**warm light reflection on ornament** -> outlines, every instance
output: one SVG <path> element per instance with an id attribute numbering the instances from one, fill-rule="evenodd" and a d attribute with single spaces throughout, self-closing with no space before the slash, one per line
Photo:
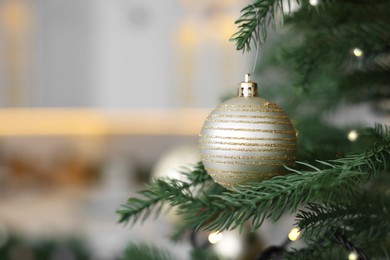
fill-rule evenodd
<path id="1" fill-rule="evenodd" d="M 356 141 L 358 137 L 358 132 L 355 130 L 351 130 L 348 134 L 348 140 L 352 142 Z"/>
<path id="2" fill-rule="evenodd" d="M 358 260 L 358 258 L 359 258 L 357 253 L 355 252 L 350 252 L 348 256 L 348 260 Z"/>
<path id="3" fill-rule="evenodd" d="M 221 256 L 225 258 L 233 259 L 237 259 L 242 251 L 243 247 L 241 239 L 239 234 L 240 233 L 232 231 L 234 232 L 225 232 L 223 233 L 223 237 L 219 242 L 214 245 L 213 246 L 216 252 Z"/>
<path id="4" fill-rule="evenodd" d="M 310 5 L 315 6 L 317 6 L 319 4 L 319 0 L 309 0 Z"/>
<path id="5" fill-rule="evenodd" d="M 213 232 L 209 234 L 208 239 L 211 244 L 215 244 L 219 242 L 223 237 L 222 233 L 217 231 L 215 232 Z"/>
<path id="6" fill-rule="evenodd" d="M 353 54 L 357 57 L 361 57 L 363 55 L 363 51 L 362 50 L 358 48 L 354 48 L 353 50 Z"/>
<path id="7" fill-rule="evenodd" d="M 288 236 L 289 240 L 294 241 L 295 241 L 299 238 L 300 234 L 300 230 L 298 228 L 294 228 L 289 232 Z"/>

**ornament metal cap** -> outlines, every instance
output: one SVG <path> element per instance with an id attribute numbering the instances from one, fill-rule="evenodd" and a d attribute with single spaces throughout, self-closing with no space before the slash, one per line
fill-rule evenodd
<path id="1" fill-rule="evenodd" d="M 238 91 L 238 96 L 241 97 L 254 97 L 258 96 L 257 85 L 257 83 L 256 82 L 252 82 L 250 78 L 250 74 L 248 73 L 246 74 L 245 75 L 245 81 L 240 83 Z"/>

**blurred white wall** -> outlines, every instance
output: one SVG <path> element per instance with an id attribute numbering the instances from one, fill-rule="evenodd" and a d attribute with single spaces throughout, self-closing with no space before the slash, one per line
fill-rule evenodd
<path id="1" fill-rule="evenodd" d="M 0 106 L 7 107 L 88 107 L 111 108 L 141 108 L 150 107 L 165 108 L 188 107 L 211 107 L 218 103 L 221 96 L 235 91 L 236 84 L 242 80 L 242 75 L 251 69 L 252 58 L 247 59 L 241 53 L 236 51 L 234 44 L 228 41 L 236 29 L 234 24 L 244 3 L 237 0 L 210 1 L 200 0 L 54 0 L 2 0 L 0 4 L 0 11 L 3 17 L 0 21 L 0 88 L 1 93 Z"/>
<path id="2" fill-rule="evenodd" d="M 34 66 L 33 75 L 35 80 L 34 89 L 31 93 L 32 106 L 55 106 L 60 107 L 87 106 L 92 103 L 90 92 L 93 90 L 90 80 L 90 73 L 89 69 L 91 62 L 90 48 L 92 42 L 90 22 L 91 16 L 90 8 L 93 1 L 83 0 L 41 0 L 37 1 L 30 1 L 31 11 L 33 13 L 35 26 L 33 30 L 34 52 L 32 53 Z"/>
<path id="3" fill-rule="evenodd" d="M 130 106 L 139 107 L 151 106 L 162 107 L 169 107 L 173 101 L 170 94 L 173 90 L 172 81 L 173 80 L 171 34 L 172 27 L 179 17 L 178 9 L 171 0 L 160 1 L 144 0 L 118 0 L 114 1 L 108 0 L 95 0 L 92 6 L 92 41 L 91 45 L 92 61 L 91 65 L 92 79 L 94 90 L 91 94 L 93 101 L 92 105 L 102 107 L 126 107 Z"/>

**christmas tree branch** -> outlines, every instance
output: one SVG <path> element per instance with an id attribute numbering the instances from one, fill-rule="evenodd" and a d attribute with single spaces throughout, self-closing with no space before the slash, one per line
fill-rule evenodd
<path id="1" fill-rule="evenodd" d="M 390 202 L 387 198 L 387 202 L 382 196 L 373 196 L 370 194 L 365 193 L 358 196 L 344 204 L 329 203 L 320 204 L 314 203 L 310 203 L 306 206 L 305 210 L 301 210 L 296 217 L 298 225 L 302 230 L 310 236 L 314 234 L 321 234 L 330 226 L 338 226 L 342 227 L 349 232 L 353 232 L 357 233 L 364 232 L 367 228 L 367 233 L 371 233 L 371 238 L 374 234 L 385 235 L 390 231 L 390 226 L 385 224 L 390 221 Z M 383 223 L 383 227 L 378 225 L 374 225 L 378 223 Z"/>
<path id="2" fill-rule="evenodd" d="M 365 253 L 348 239 L 344 235 L 338 231 L 330 230 L 326 230 L 328 231 L 319 238 L 319 239 L 308 241 L 308 246 L 299 250 L 294 249 L 290 252 L 285 252 L 284 255 L 285 259 L 298 260 L 323 259 L 344 259 L 346 255 L 352 253 L 356 255 L 358 260 L 369 260 Z"/>
<path id="3" fill-rule="evenodd" d="M 238 31 L 232 36 L 231 41 L 235 41 L 237 50 L 250 51 L 251 49 L 251 42 L 253 41 L 256 45 L 265 41 L 267 34 L 267 26 L 272 22 L 274 25 L 275 21 L 275 17 L 278 10 L 281 10 L 282 14 L 280 17 L 283 19 L 283 11 L 284 9 L 290 9 L 290 1 L 288 0 L 287 3 L 281 0 L 257 0 L 241 10 L 241 17 L 235 22 L 238 26 Z M 289 6 L 287 8 L 283 5 Z"/>
<path id="4" fill-rule="evenodd" d="M 339 229 L 346 236 L 363 250 L 371 255 L 376 255 L 379 253 L 371 250 L 381 241 L 385 241 L 390 231 L 390 215 L 389 210 L 390 204 L 390 200 L 388 196 L 381 196 L 380 193 L 372 195 L 377 192 L 371 188 L 370 192 L 365 191 L 347 202 L 342 204 L 330 203 L 319 204 L 313 203 L 308 204 L 304 210 L 301 210 L 297 216 L 297 224 L 303 230 L 305 237 L 314 238 L 328 233 L 329 228 Z M 387 184 L 389 183 L 387 178 Z"/>
<path id="5" fill-rule="evenodd" d="M 357 4 L 343 1 L 330 2 L 322 1 L 316 8 L 305 1 L 301 4 L 301 8 L 286 19 L 286 24 L 292 25 L 292 29 L 300 29 L 294 33 L 303 36 L 303 42 L 297 47 L 292 48 L 285 57 L 297 73 L 297 79 L 295 83 L 299 89 L 304 89 L 305 93 L 312 92 L 321 99 L 331 101 L 337 104 L 340 99 L 340 92 L 346 97 L 353 100 L 360 92 L 345 93 L 345 84 L 340 85 L 337 79 L 355 67 L 361 67 L 370 60 L 374 60 L 378 53 L 382 54 L 387 47 L 390 39 L 390 16 L 380 10 L 389 10 L 390 2 L 387 1 L 355 5 Z M 362 50 L 363 55 L 355 58 L 353 51 L 356 47 Z M 317 100 L 317 96 L 312 98 Z"/>
<path id="6" fill-rule="evenodd" d="M 328 162 L 321 162 L 329 168 L 322 170 L 308 165 L 313 171 L 300 171 L 291 169 L 292 173 L 284 176 L 278 176 L 266 181 L 244 185 L 218 195 L 209 196 L 200 203 L 202 209 L 190 204 L 180 205 L 179 211 L 193 227 L 211 230 L 225 230 L 243 226 L 247 220 L 252 220 L 253 228 L 258 229 L 265 218 L 270 218 L 276 221 L 286 211 L 295 212 L 299 205 L 314 201 L 330 202 L 331 200 L 338 201 L 346 201 L 359 191 L 360 185 L 387 168 L 390 151 L 390 138 L 387 134 L 382 145 L 364 153 Z"/>
<path id="7" fill-rule="evenodd" d="M 352 26 L 350 33 L 351 36 L 354 31 L 353 37 L 357 38 L 360 33 L 372 33 L 374 35 L 380 36 L 377 30 L 371 32 L 364 26 L 360 28 L 360 31 L 355 31 L 358 26 L 369 24 L 376 24 L 386 26 L 384 23 L 390 19 L 385 12 L 380 12 L 386 9 L 388 9 L 390 2 L 386 0 L 384 1 L 369 1 L 365 4 L 356 4 L 355 0 L 350 2 L 344 1 L 321 1 L 318 6 L 314 6 L 307 0 L 302 2 L 298 11 L 293 13 L 285 20 L 289 23 L 293 23 L 297 27 L 307 30 L 311 30 L 336 29 L 342 26 L 348 25 Z M 381 35 L 383 39 L 387 32 Z M 363 37 L 364 40 L 370 40 Z M 310 23 L 306 22 L 310 19 Z M 379 30 L 382 27 L 378 27 Z"/>
<path id="8" fill-rule="evenodd" d="M 167 201 L 171 205 L 178 205 L 177 213 L 183 216 L 189 228 L 212 230 L 225 230 L 243 226 L 247 220 L 252 220 L 253 229 L 259 228 L 265 218 L 270 218 L 276 222 L 285 211 L 295 212 L 300 205 L 312 202 L 320 202 L 329 203 L 333 201 L 343 202 L 347 201 L 360 192 L 361 185 L 373 177 L 382 173 L 387 167 L 390 155 L 390 136 L 387 132 L 379 144 L 363 153 L 349 156 L 344 158 L 326 162 L 319 162 L 326 168 L 322 169 L 307 164 L 301 163 L 310 170 L 300 170 L 290 169 L 291 173 L 283 176 L 278 176 L 260 183 L 251 183 L 234 188 L 229 191 L 223 191 L 219 194 L 209 194 L 205 192 L 198 192 L 198 194 L 192 194 L 188 187 L 209 180 L 203 168 L 199 168 L 195 183 L 187 183 L 175 180 L 157 180 L 151 184 L 150 193 L 140 193 L 146 194 L 146 198 L 140 199 L 131 199 L 118 212 L 121 216 L 121 222 L 126 222 L 131 219 L 135 221 L 139 215 L 157 201 Z"/>
<path id="9" fill-rule="evenodd" d="M 172 205 L 174 205 L 187 202 L 192 200 L 192 195 L 190 189 L 211 180 L 210 176 L 206 172 L 202 164 L 200 162 L 194 169 L 193 171 L 188 172 L 182 172 L 183 178 L 187 178 L 188 182 L 185 182 L 172 179 L 156 179 L 144 190 L 137 193 L 142 196 L 139 198 L 133 197 L 128 199 L 127 203 L 123 205 L 121 209 L 117 210 L 117 214 L 120 216 L 119 221 L 120 223 L 132 221 L 135 222 L 142 216 L 144 220 L 151 214 L 153 210 L 157 208 L 155 211 L 155 216 L 159 215 L 164 201 L 172 202 Z"/>

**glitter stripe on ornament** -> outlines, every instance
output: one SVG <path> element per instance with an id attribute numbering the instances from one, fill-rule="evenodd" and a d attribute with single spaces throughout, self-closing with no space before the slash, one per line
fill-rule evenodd
<path id="1" fill-rule="evenodd" d="M 266 102 L 260 105 L 248 104 L 224 104 L 220 105 L 220 107 L 224 107 L 235 108 L 239 107 L 248 108 L 272 108 L 281 109 L 280 107 L 273 103 L 269 102 Z"/>
<path id="2" fill-rule="evenodd" d="M 277 152 L 290 151 L 294 151 L 297 149 L 293 148 L 285 148 L 271 149 L 273 148 L 267 149 L 258 149 L 240 148 L 232 148 L 220 147 L 200 146 L 199 149 L 212 150 L 231 151 L 250 152 Z"/>
<path id="3" fill-rule="evenodd" d="M 290 162 L 289 162 L 285 164 L 283 163 L 274 163 L 256 162 L 251 162 L 233 161 L 225 161 L 215 160 L 207 158 L 202 158 L 202 161 L 206 162 L 215 163 L 229 164 L 244 165 L 248 165 L 267 166 L 285 166 L 283 165 L 290 166 L 294 164 Z"/>
<path id="4" fill-rule="evenodd" d="M 246 172 L 240 171 L 238 171 L 224 170 L 212 168 L 207 168 L 207 172 L 221 173 L 234 174 L 239 174 L 237 175 L 244 174 L 253 175 L 261 173 L 264 174 L 269 174 L 276 175 L 283 174 L 286 172 L 252 172 L 244 171 Z"/>
<path id="5" fill-rule="evenodd" d="M 210 173 L 208 174 L 213 178 L 226 178 L 233 179 L 250 180 L 256 180 L 260 177 L 256 176 L 249 176 L 233 175 L 222 175 Z M 273 175 L 269 175 L 270 177 L 275 176 Z M 268 177 L 267 175 L 266 177 Z"/>
<path id="6" fill-rule="evenodd" d="M 246 156 L 242 155 L 236 156 L 220 155 L 210 154 L 206 154 L 202 153 L 200 157 L 213 158 L 232 159 L 242 160 L 243 159 L 262 160 L 295 160 L 295 157 L 287 156 L 288 155 L 282 156 Z"/>
<path id="7" fill-rule="evenodd" d="M 245 179 L 258 180 L 259 176 L 248 175 L 240 174 L 228 174 L 228 173 L 221 175 L 223 174 L 216 174 L 211 172 L 209 175 L 214 178 L 220 178 L 239 179 Z M 278 175 L 283 175 L 287 173 L 270 173 L 268 174 L 263 174 L 261 175 L 265 178 L 272 177 Z"/>
<path id="8" fill-rule="evenodd" d="M 201 143 L 218 144 L 225 145 L 244 146 L 249 146 L 268 147 L 296 147 L 296 144 L 286 143 L 245 143 L 227 142 L 223 142 L 210 140 L 204 139 L 200 139 L 199 142 Z"/>
<path id="9" fill-rule="evenodd" d="M 267 141 L 290 141 L 288 142 L 294 141 L 297 139 L 295 138 L 271 138 L 273 137 L 267 138 L 247 137 L 236 137 L 226 136 L 208 135 L 204 135 L 200 134 L 199 137 L 208 138 L 225 139 L 229 139 L 246 140 L 250 140 Z"/>
<path id="10" fill-rule="evenodd" d="M 230 128 L 218 127 L 208 126 L 204 126 L 203 129 L 215 130 L 228 131 L 233 131 L 252 132 L 261 132 L 265 133 L 284 134 L 289 134 L 296 135 L 296 131 L 294 130 L 277 130 L 259 129 L 254 129 L 236 128 Z"/>
<path id="11" fill-rule="evenodd" d="M 224 123 L 235 123 L 242 124 L 240 123 L 249 124 L 264 124 L 281 125 L 287 125 L 292 126 L 291 122 L 289 121 L 256 121 L 238 120 L 222 120 L 206 119 L 205 121 L 209 122 Z"/>
<path id="12" fill-rule="evenodd" d="M 259 115 L 240 115 L 218 114 L 212 114 L 208 116 L 210 117 L 225 118 L 245 118 L 262 119 L 289 119 L 289 117 L 287 116 L 279 116 Z"/>
<path id="13" fill-rule="evenodd" d="M 213 111 L 230 111 L 247 112 L 263 112 L 280 113 L 284 113 L 284 111 L 283 109 L 279 109 L 273 108 L 275 109 L 263 108 L 236 108 L 222 107 L 218 107 Z"/>

